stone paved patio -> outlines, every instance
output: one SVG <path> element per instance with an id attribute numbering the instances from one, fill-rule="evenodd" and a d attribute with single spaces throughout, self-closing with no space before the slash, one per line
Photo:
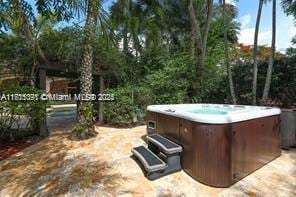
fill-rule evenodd
<path id="1" fill-rule="evenodd" d="M 145 144 L 143 140 L 145 135 L 145 126 L 129 129 L 120 129 L 104 127 L 97 128 L 100 134 L 97 138 L 81 142 L 71 141 L 67 130 L 54 129 L 50 137 L 30 147 L 8 159 L 4 160 L 0 162 L 0 196 L 103 196 L 218 196 L 296 196 L 296 150 L 287 151 L 283 151 L 281 156 L 275 160 L 229 188 L 212 188 L 195 181 L 182 171 L 162 178 L 155 181 L 148 181 L 144 176 L 141 170 L 136 162 L 130 158 L 130 152 L 131 148 L 138 145 Z"/>

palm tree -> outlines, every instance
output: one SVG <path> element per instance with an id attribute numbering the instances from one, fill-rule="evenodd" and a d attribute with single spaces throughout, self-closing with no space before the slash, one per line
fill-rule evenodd
<path id="1" fill-rule="evenodd" d="M 264 0 L 259 0 L 259 7 L 258 7 L 256 23 L 255 30 L 254 40 L 253 53 L 253 76 L 252 93 L 252 104 L 255 105 L 256 105 L 257 95 L 256 97 L 257 89 L 257 82 L 258 64 L 258 42 L 259 28 L 260 24 L 261 16 Z"/>
<path id="2" fill-rule="evenodd" d="M 228 38 L 228 24 L 226 16 L 226 5 L 225 0 L 223 0 L 223 18 L 224 36 L 224 40 L 225 56 L 225 60 L 227 68 L 227 72 L 229 84 L 231 96 L 233 104 L 237 104 L 233 82 L 232 73 L 229 60 L 229 55 Z"/>
<path id="3" fill-rule="evenodd" d="M 84 39 L 82 48 L 82 59 L 80 69 L 80 95 L 87 95 L 92 94 L 93 78 L 92 79 L 93 69 L 93 45 L 95 38 L 96 29 L 98 20 L 102 26 L 102 23 L 106 21 L 106 13 L 102 8 L 102 0 L 89 0 L 85 1 L 79 0 L 61 0 L 58 5 L 53 1 L 38 0 L 37 5 L 38 11 L 46 15 L 52 15 L 56 16 L 58 20 L 67 20 L 71 19 L 75 15 L 80 14 L 81 11 L 85 12 L 86 18 L 84 29 Z M 97 134 L 94 127 L 93 114 L 93 107 L 91 101 L 85 101 L 81 100 L 78 105 L 78 113 L 77 118 L 78 122 L 76 126 L 73 130 L 74 135 L 81 139 L 85 139 L 96 135 Z"/>
<path id="4" fill-rule="evenodd" d="M 93 78 L 92 79 L 93 67 L 93 47 L 92 45 L 94 41 L 95 37 L 95 33 L 99 10 L 100 6 L 100 2 L 96 0 L 88 0 L 87 5 L 86 20 L 84 28 L 84 36 L 82 60 L 80 70 L 80 94 L 85 95 L 92 94 Z M 77 118 L 78 122 L 76 126 L 73 131 L 75 135 L 79 138 L 83 139 L 95 136 L 96 134 L 93 123 L 93 107 L 91 101 L 81 101 L 78 106 L 78 116 Z"/>
<path id="5" fill-rule="evenodd" d="M 275 51 L 276 33 L 276 0 L 273 0 L 272 13 L 272 37 L 271 50 L 271 54 L 270 54 L 268 67 L 265 84 L 263 92 L 262 100 L 266 100 L 268 97 L 271 83 L 271 79 L 272 75 L 274 61 L 275 55 Z"/>
<path id="6" fill-rule="evenodd" d="M 138 57 L 144 44 L 148 48 L 152 45 L 157 45 L 162 44 L 162 34 L 165 29 L 164 24 L 164 8 L 161 1 L 149 1 L 139 0 L 135 1 L 127 0 L 117 0 L 111 7 L 111 18 L 113 23 L 115 24 L 118 36 L 123 43 L 123 52 L 129 55 L 134 52 Z"/>

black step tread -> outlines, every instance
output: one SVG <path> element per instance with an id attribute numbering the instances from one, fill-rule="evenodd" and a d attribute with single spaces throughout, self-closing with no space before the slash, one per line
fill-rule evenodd
<path id="1" fill-rule="evenodd" d="M 140 146 L 132 149 L 132 151 L 133 155 L 139 159 L 141 161 L 145 168 L 148 172 L 152 172 L 156 171 L 163 170 L 167 167 L 166 163 L 163 161 L 156 155 L 144 146 Z"/>
<path id="2" fill-rule="evenodd" d="M 182 152 L 182 147 L 179 145 L 164 137 L 160 135 L 156 134 L 148 136 L 147 135 L 147 140 L 158 146 L 162 151 L 168 154 L 179 153 L 177 152 Z"/>

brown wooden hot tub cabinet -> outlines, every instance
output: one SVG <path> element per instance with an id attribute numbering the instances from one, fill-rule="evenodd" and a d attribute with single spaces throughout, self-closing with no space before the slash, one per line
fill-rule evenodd
<path id="1" fill-rule="evenodd" d="M 148 135 L 155 133 L 161 134 L 183 146 L 182 161 L 182 167 L 185 172 L 198 181 L 211 186 L 220 187 L 228 187 L 257 169 L 279 156 L 281 152 L 279 122 L 280 124 L 279 115 L 266 117 L 228 124 L 208 124 L 195 122 L 159 113 L 147 111 L 147 129 Z"/>

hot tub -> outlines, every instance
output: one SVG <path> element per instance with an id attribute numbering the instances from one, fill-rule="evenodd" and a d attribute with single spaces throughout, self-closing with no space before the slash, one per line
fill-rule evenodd
<path id="1" fill-rule="evenodd" d="M 183 170 L 195 179 L 207 185 L 218 187 L 227 187 L 231 185 L 279 156 L 281 152 L 280 137 L 280 109 L 267 107 L 255 106 L 229 105 L 207 104 L 180 104 L 176 105 L 152 105 L 147 107 L 147 129 L 148 135 L 158 133 L 182 145 L 183 146 L 182 159 L 181 157 Z"/>

